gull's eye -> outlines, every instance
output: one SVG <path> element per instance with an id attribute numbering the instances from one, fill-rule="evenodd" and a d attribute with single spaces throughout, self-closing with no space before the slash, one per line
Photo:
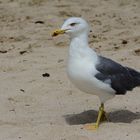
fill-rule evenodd
<path id="1" fill-rule="evenodd" d="M 71 23 L 70 26 L 74 26 L 78 23 Z"/>

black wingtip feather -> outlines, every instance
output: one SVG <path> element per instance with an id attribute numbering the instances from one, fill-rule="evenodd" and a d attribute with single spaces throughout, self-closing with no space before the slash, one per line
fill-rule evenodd
<path id="1" fill-rule="evenodd" d="M 126 67 L 126 68 L 132 76 L 133 77 L 135 82 L 135 86 L 140 86 L 140 72 L 137 71 L 131 68 Z"/>

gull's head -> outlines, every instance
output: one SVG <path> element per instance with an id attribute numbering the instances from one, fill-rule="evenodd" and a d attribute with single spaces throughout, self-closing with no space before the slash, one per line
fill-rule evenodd
<path id="1" fill-rule="evenodd" d="M 80 34 L 84 33 L 88 34 L 89 32 L 89 28 L 88 24 L 84 19 L 77 17 L 74 17 L 67 19 L 62 26 L 61 29 L 55 30 L 52 35 L 52 36 L 56 36 L 60 34 L 67 34 L 71 36 L 71 37 L 75 37 L 80 35 Z"/>

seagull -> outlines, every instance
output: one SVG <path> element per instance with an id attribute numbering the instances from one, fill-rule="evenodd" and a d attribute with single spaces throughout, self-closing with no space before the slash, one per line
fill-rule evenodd
<path id="1" fill-rule="evenodd" d="M 58 35 L 61 34 L 68 34 L 70 37 L 70 46 L 68 55 L 67 72 L 68 76 L 70 80 L 77 88 L 86 93 L 98 96 L 101 102 L 96 123 L 88 124 L 84 127 L 90 130 L 94 130 L 98 128 L 100 123 L 103 119 L 107 118 L 106 114 L 104 110 L 104 103 L 108 100 L 112 98 L 116 95 L 125 95 L 126 92 L 129 91 L 138 86 L 140 86 L 140 72 L 137 71 L 133 69 L 122 65 L 108 58 L 106 58 L 98 54 L 92 49 L 89 47 L 88 42 L 88 35 L 90 31 L 90 29 L 88 23 L 83 19 L 79 17 L 71 17 L 66 20 L 60 29 L 55 30 L 52 35 L 53 37 Z"/>

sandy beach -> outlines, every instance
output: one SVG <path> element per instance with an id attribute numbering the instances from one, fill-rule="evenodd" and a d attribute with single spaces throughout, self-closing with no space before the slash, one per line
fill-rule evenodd
<path id="1" fill-rule="evenodd" d="M 91 123 L 96 121 L 97 113 L 100 103 L 98 97 L 83 93 L 71 84 L 66 74 L 66 67 L 69 42 L 70 42 L 68 36 L 60 36 L 53 38 L 51 36 L 53 30 L 60 28 L 64 21 L 66 19 L 73 16 L 82 17 L 89 22 L 92 31 L 89 36 L 89 41 L 90 47 L 94 49 L 100 54 L 110 58 L 126 66 L 140 70 L 140 0 L 134 0 L 79 0 L 75 1 L 59 0 L 0 0 L 0 78 L 1 76 L 0 85 L 0 140 L 140 140 L 140 88 L 135 88 L 132 92 L 128 92 L 125 96 L 120 95 L 105 103 L 105 108 L 109 116 L 110 122 L 105 122 L 101 124 L 98 130 L 94 131 L 90 131 L 83 129 L 83 125 L 87 123 Z"/>

